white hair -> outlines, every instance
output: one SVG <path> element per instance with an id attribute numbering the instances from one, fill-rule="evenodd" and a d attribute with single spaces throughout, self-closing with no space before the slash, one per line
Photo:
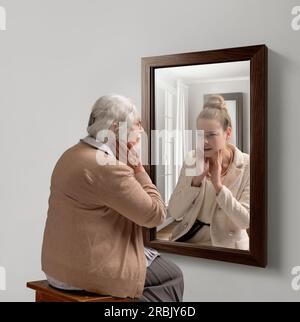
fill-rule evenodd
<path id="1" fill-rule="evenodd" d="M 92 107 L 92 111 L 90 117 L 89 124 L 87 128 L 88 134 L 96 139 L 98 132 L 108 130 L 114 121 L 119 125 L 120 122 L 127 122 L 127 129 L 131 129 L 132 125 L 140 121 L 140 116 L 133 101 L 129 98 L 121 95 L 111 94 L 113 95 L 106 95 L 99 98 Z"/>

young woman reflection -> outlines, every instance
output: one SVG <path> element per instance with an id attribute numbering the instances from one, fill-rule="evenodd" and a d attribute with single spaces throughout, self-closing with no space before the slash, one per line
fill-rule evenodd
<path id="1" fill-rule="evenodd" d="M 178 182 L 169 200 L 168 211 L 174 219 L 180 220 L 173 230 L 169 240 L 195 244 L 249 250 L 249 237 L 247 231 L 250 221 L 249 203 L 250 195 L 250 172 L 249 155 L 241 151 L 234 145 L 229 143 L 232 133 L 232 122 L 223 97 L 218 95 L 213 95 L 207 101 L 197 119 L 197 129 L 204 131 L 205 138 L 204 151 L 204 172 L 198 176 L 192 177 L 186 175 L 187 164 L 195 164 L 196 160 L 194 151 L 188 156 L 189 160 L 183 164 Z"/>

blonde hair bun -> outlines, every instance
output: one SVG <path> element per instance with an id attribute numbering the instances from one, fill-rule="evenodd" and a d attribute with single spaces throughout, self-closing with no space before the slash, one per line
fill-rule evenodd
<path id="1" fill-rule="evenodd" d="M 221 110 L 227 110 L 226 102 L 225 102 L 224 98 L 220 95 L 211 95 L 204 104 L 203 108 L 215 108 Z"/>
<path id="2" fill-rule="evenodd" d="M 200 113 L 197 118 L 197 125 L 200 118 L 201 119 L 213 119 L 218 120 L 223 128 L 224 132 L 228 127 L 232 127 L 232 122 L 231 117 L 230 115 L 224 99 L 221 95 L 210 95 L 205 103 L 204 103 L 202 111 Z"/>

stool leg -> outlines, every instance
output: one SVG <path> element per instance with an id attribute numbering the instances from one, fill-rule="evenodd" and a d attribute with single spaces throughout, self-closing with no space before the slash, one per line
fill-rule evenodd
<path id="1" fill-rule="evenodd" d="M 43 302 L 41 294 L 39 291 L 36 291 L 35 294 L 35 302 Z"/>

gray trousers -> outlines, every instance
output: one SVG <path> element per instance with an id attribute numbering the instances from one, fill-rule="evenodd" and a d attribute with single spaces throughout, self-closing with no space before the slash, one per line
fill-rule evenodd
<path id="1" fill-rule="evenodd" d="M 184 283 L 183 276 L 182 272 L 178 266 L 171 261 L 159 255 L 153 261 L 150 266 L 147 267 L 146 277 L 145 282 L 143 294 L 138 301 L 143 302 L 182 302 L 184 289 Z"/>

